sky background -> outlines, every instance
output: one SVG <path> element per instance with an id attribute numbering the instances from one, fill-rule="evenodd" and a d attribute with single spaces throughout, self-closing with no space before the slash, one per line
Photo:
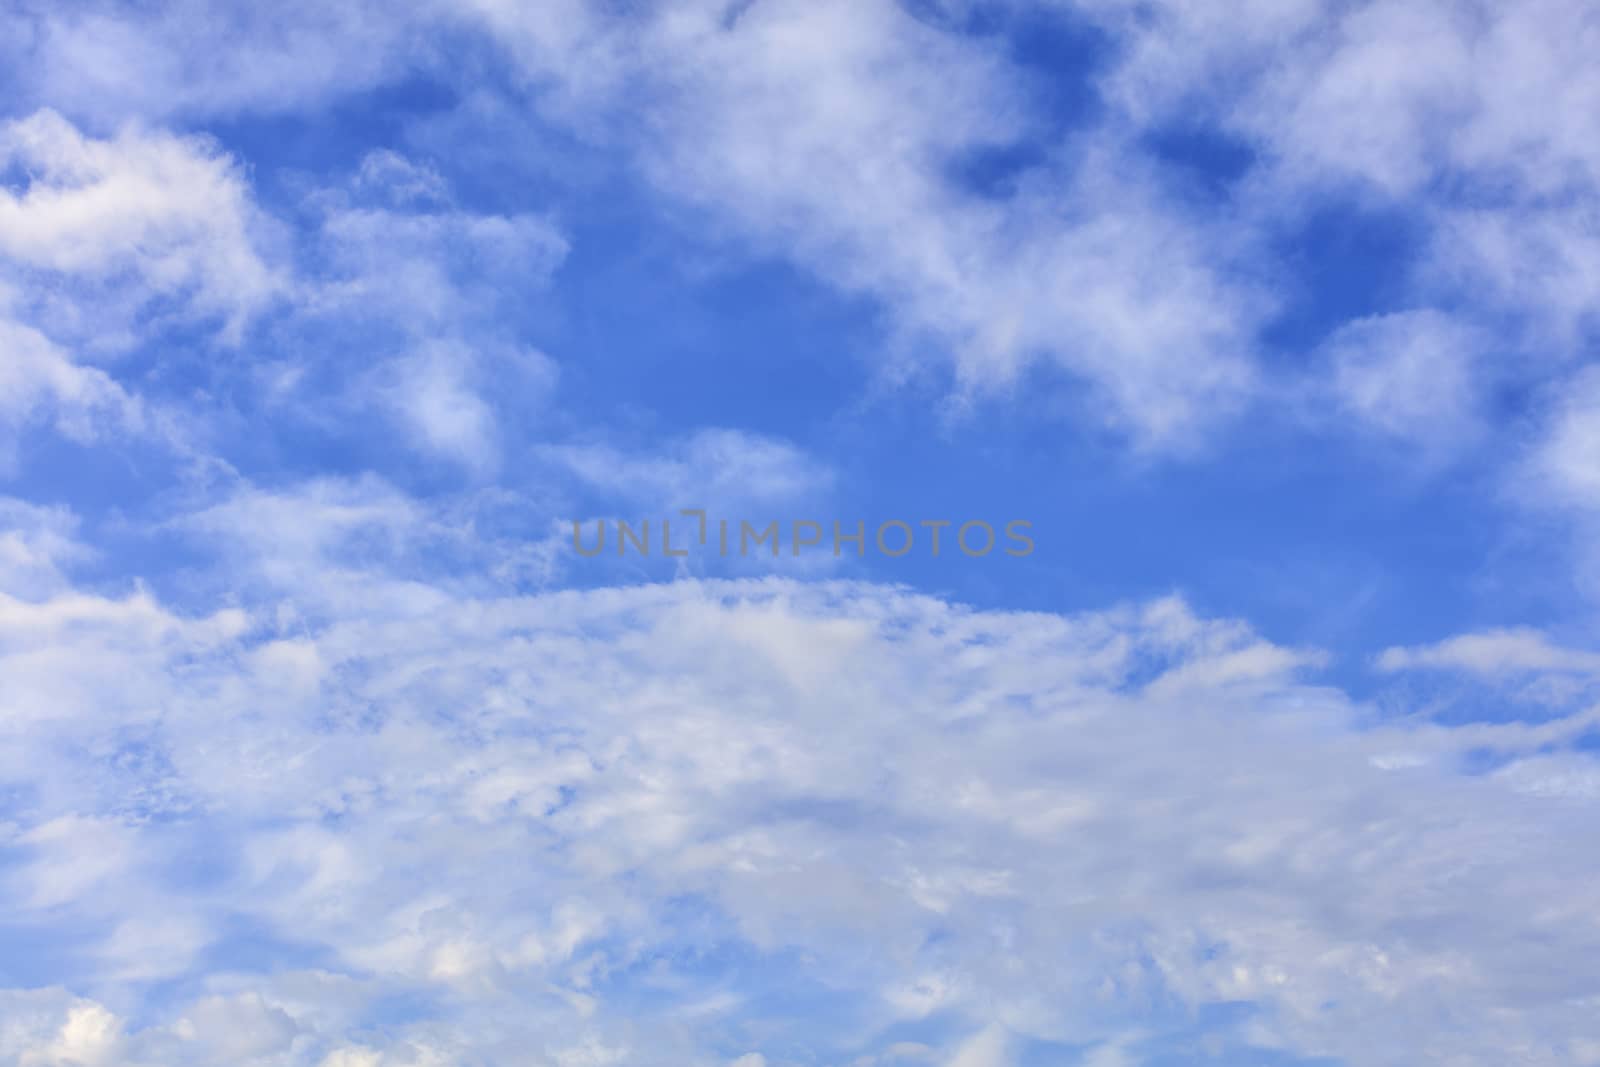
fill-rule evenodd
<path id="1" fill-rule="evenodd" d="M 124 4 L 0 0 L 0 1063 L 22 1067 L 601 1067 L 605 1065 L 1063 1067 L 1600 1064 L 1600 765 L 1600 365 L 1600 13 L 1583 1 L 814 0 Z M 579 557 L 572 524 L 664 519 L 694 506 L 737 522 L 1031 521 L 1032 555 L 837 557 Z"/>

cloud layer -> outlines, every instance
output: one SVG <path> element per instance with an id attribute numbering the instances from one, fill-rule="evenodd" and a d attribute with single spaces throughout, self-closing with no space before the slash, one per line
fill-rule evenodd
<path id="1" fill-rule="evenodd" d="M 315 595 L 299 571 L 278 576 L 279 597 L 201 618 L 177 614 L 145 595 L 7 600 L 1 613 L 7 794 L 17 797 L 6 831 L 7 938 L 54 936 L 61 948 L 34 976 L 94 994 L 16 993 L 5 1053 L 29 1063 L 709 1063 L 754 1051 L 773 1063 L 889 1056 L 900 1033 L 957 1062 L 1010 1063 L 1029 1042 L 1075 1047 L 1177 1048 L 1194 1013 L 1249 1005 L 1211 1041 L 1363 1063 L 1594 1063 L 1597 929 L 1585 889 L 1598 874 L 1592 854 L 1562 845 L 1586 834 L 1593 800 L 1528 776 L 1580 730 L 1386 724 L 1336 692 L 1297 680 L 1317 657 L 1265 643 L 1238 624 L 1201 620 L 1175 599 L 1075 617 L 974 612 L 894 588 L 765 580 L 486 598 L 372 572 L 354 578 L 311 624 L 290 606 Z M 1505 762 L 1493 775 L 1473 773 L 1467 757 L 1488 750 Z"/>

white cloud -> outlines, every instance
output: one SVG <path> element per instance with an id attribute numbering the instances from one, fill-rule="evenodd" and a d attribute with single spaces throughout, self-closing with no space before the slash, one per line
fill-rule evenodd
<path id="1" fill-rule="evenodd" d="M 355 479 L 323 478 L 273 491 L 242 485 L 216 494 L 174 524 L 194 545 L 228 562 L 227 587 L 251 589 L 255 595 L 289 597 L 283 605 L 285 636 L 299 636 L 300 612 L 315 618 L 357 610 L 362 603 L 378 596 L 394 611 L 427 613 L 437 602 L 439 589 L 418 577 L 427 576 L 443 585 L 477 590 L 548 585 L 561 568 L 561 549 L 570 545 L 571 529 L 556 529 L 535 492 L 511 493 L 490 488 L 438 500 L 428 510 L 374 475 Z M 498 531 L 508 512 L 512 519 L 509 530 Z"/>
<path id="2" fill-rule="evenodd" d="M 55 112 L 47 110 L 0 125 L 0 167 L 17 168 L 29 176 L 20 190 L 0 189 L 0 263 L 68 282 L 82 281 L 96 286 L 97 305 L 122 304 L 121 314 L 131 316 L 158 299 L 182 301 L 195 313 L 218 318 L 233 337 L 279 288 L 280 280 L 257 252 L 254 230 L 259 226 L 247 187 L 229 158 L 199 141 L 129 125 L 107 140 L 85 135 Z M 74 305 L 53 306 L 49 287 L 35 297 L 42 327 L 84 337 L 104 330 L 108 320 L 100 306 L 79 323 Z"/>
<path id="3" fill-rule="evenodd" d="M 213 115 L 256 109 L 277 113 L 320 101 L 332 95 L 370 87 L 396 71 L 403 60 L 428 54 L 430 40 L 411 19 L 397 18 L 393 5 L 352 3 L 333 6 L 300 0 L 284 5 L 269 17 L 251 5 L 184 0 L 155 9 L 135 9 L 95 2 L 8 11 L 3 17 L 5 56 L 18 69 L 17 86 L 23 97 L 115 121 L 132 116 Z"/>
<path id="4" fill-rule="evenodd" d="M 17 597 L 30 598 L 62 590 L 66 582 L 64 571 L 75 563 L 91 557 L 93 553 L 77 539 L 77 518 L 67 510 L 57 507 L 43 507 L 20 500 L 0 497 L 0 591 Z"/>
<path id="5" fill-rule="evenodd" d="M 947 1062 L 947 1067 L 1010 1067 L 1015 1061 L 1011 1053 L 1010 1037 L 1002 1028 L 992 1027 L 979 1032 L 962 1045 Z"/>
<path id="6" fill-rule="evenodd" d="M 1450 296 L 1473 303 L 1486 302 L 1503 313 L 1530 320 L 1528 346 L 1547 360 L 1557 361 L 1583 355 L 1599 322 L 1592 295 L 1600 285 L 1600 218 L 1595 197 L 1600 195 L 1600 172 L 1595 173 L 1595 192 L 1557 205 L 1538 204 L 1516 209 L 1492 210 L 1468 208 L 1449 212 L 1441 221 L 1425 270 L 1426 277 Z"/>
<path id="7" fill-rule="evenodd" d="M 551 223 L 537 215 L 485 215 L 456 210 L 392 210 L 386 207 L 347 205 L 334 208 L 325 218 L 321 235 L 327 249 L 330 276 L 310 298 L 307 310 L 351 313 L 394 319 L 421 333 L 457 325 L 463 317 L 492 310 L 496 300 L 513 301 L 539 290 L 564 258 L 568 245 Z"/>
<path id="8" fill-rule="evenodd" d="M 649 449 L 626 449 L 607 444 L 554 444 L 539 447 L 537 454 L 590 487 L 654 513 L 676 514 L 678 508 L 769 508 L 806 499 L 830 488 L 835 474 L 798 447 L 781 439 L 737 430 L 709 428 Z M 759 519 L 758 515 L 732 517 Z"/>
<path id="9" fill-rule="evenodd" d="M 68 438 L 81 442 L 140 428 L 145 420 L 140 400 L 124 391 L 110 375 L 100 369 L 80 365 L 36 329 L 0 319 L 0 461 L 0 471 L 12 465 L 22 433 L 39 422 L 51 426 Z"/>
<path id="10" fill-rule="evenodd" d="M 193 1042 L 212 1062 L 245 1063 L 276 1053 L 286 1052 L 299 1031 L 291 1016 L 280 1007 L 265 1001 L 259 994 L 248 993 L 235 996 L 211 996 L 194 1003 L 175 1028 L 187 1042 Z"/>
<path id="11" fill-rule="evenodd" d="M 1482 366 L 1485 341 L 1478 331 L 1436 311 L 1422 310 L 1358 320 L 1339 328 L 1321 348 L 1330 368 L 1328 377 L 1333 395 L 1346 414 L 1385 435 L 1433 449 L 1449 449 L 1481 432 L 1481 405 L 1487 376 Z"/>
<path id="12" fill-rule="evenodd" d="M 53 111 L 0 123 L 0 170 L 17 178 L 0 188 L 0 428 L 0 467 L 13 467 L 27 433 L 46 427 L 80 444 L 141 437 L 193 454 L 194 419 L 180 420 L 96 363 L 126 353 L 174 323 L 215 325 L 224 341 L 238 341 L 246 327 L 281 290 L 285 280 L 258 249 L 270 224 L 259 215 L 234 161 L 204 142 L 129 125 L 106 139 L 85 134 Z"/>
<path id="13" fill-rule="evenodd" d="M 1588 513 L 1600 512 L 1600 368 L 1588 368 L 1563 383 L 1551 406 L 1543 439 L 1537 443 L 1526 470 L 1539 494 L 1546 502 Z"/>
<path id="14" fill-rule="evenodd" d="M 1160 1033 L 1148 1005 L 1254 1001 L 1264 1009 L 1230 1039 L 1357 1063 L 1565 1063 L 1594 1030 L 1592 960 L 1600 935 L 1582 888 L 1597 874 L 1580 841 L 1590 822 L 1582 754 L 1567 768 L 1473 779 L 1448 756 L 1488 747 L 1517 766 L 1574 740 L 1580 726 L 1367 724 L 1340 694 L 1295 680 L 1307 658 L 1169 601 L 1072 617 L 970 611 L 901 591 L 855 584 L 689 583 L 516 598 L 389 574 L 382 564 L 329 572 L 312 532 L 297 581 L 265 594 L 246 618 L 186 619 L 157 604 L 78 599 L 8 604 L 0 638 L 8 736 L 0 776 L 38 796 L 18 830 L 37 835 L 69 813 L 121 828 L 116 893 L 72 889 L 94 873 L 25 867 L 55 903 L 14 915 L 44 931 L 99 930 L 114 984 L 186 975 L 213 996 L 258 997 L 263 1036 L 298 1034 L 281 1063 L 495 1061 L 498 1048 L 533 1049 L 531 1062 L 692 1063 L 706 1042 L 784 1025 L 780 1003 L 722 998 L 716 979 L 670 965 L 681 937 L 738 946 L 781 984 L 823 980 L 861 1007 L 846 1031 L 811 1025 L 804 1039 L 824 1058 L 888 1052 L 890 1026 L 930 1017 L 977 1038 L 943 1048 L 936 1061 L 1001 1062 L 999 1033 L 1085 1044 Z M 224 918 L 316 950 L 340 995 L 293 991 L 316 976 L 293 970 L 273 976 L 207 970 Z M 435 991 L 419 1015 L 372 1036 L 365 1007 L 402 988 Z M 198 1048 L 142 1019 L 126 1030 L 155 1063 L 206 1062 Z M 270 545 L 286 528 L 263 502 L 238 522 L 207 521 L 215 536 Z M 204 840 L 230 873 L 222 884 L 176 880 L 166 862 Z M 138 723 L 144 755 L 90 793 L 103 757 Z M 342 538 L 375 506 L 327 497 Z M 129 823 L 131 794 L 168 798 L 167 817 Z M 331 584 L 344 590 L 298 616 L 283 607 Z M 664 979 L 652 1009 L 628 991 L 656 972 Z M 387 506 L 402 539 L 426 540 Z M 1423 762 L 1385 760 L 1399 750 L 1433 755 Z M 681 908 L 692 899 L 703 916 L 684 927 Z"/>
<path id="15" fill-rule="evenodd" d="M 122 873 L 130 861 L 131 842 L 115 822 L 65 815 L 33 828 L 15 840 L 34 857 L 12 883 L 17 896 L 27 907 L 44 908 L 82 898 L 91 893 L 104 890 L 108 880 Z"/>
<path id="16" fill-rule="evenodd" d="M 1360 181 L 1389 196 L 1409 196 L 1446 171 L 1495 174 L 1525 184 L 1530 192 L 1545 192 L 1598 170 L 1593 100 L 1600 83 L 1586 57 L 1587 44 L 1599 27 L 1590 7 L 1574 0 L 1544 0 L 1480 10 L 1448 0 L 1382 0 L 1353 6 L 1312 0 L 1258 1 L 1223 12 L 1193 0 L 1138 4 L 1125 0 L 1086 0 L 1073 4 L 1126 37 L 1128 48 L 1105 78 L 1109 96 L 1140 122 L 1165 120 L 1181 108 L 1198 109 L 1259 145 L 1286 179 L 1298 182 Z"/>
<path id="17" fill-rule="evenodd" d="M 74 590 L 70 518 L 37 508 L 0 508 L 0 762 L 7 925 L 73 950 L 33 965 L 105 1006 L 58 990 L 0 992 L 0 1058 L 29 1067 L 256 1062 L 266 1067 L 719 1062 L 765 1041 L 829 1062 L 858 1054 L 978 1067 L 1007 1064 L 1025 1039 L 1074 1042 L 1116 1063 L 1205 1007 L 1249 1001 L 1261 1009 L 1217 1038 L 1364 1065 L 1584 1063 L 1600 1046 L 1594 849 L 1595 762 L 1576 746 L 1600 711 L 1537 724 L 1386 721 L 1300 674 L 1320 660 L 1169 600 L 1074 616 L 971 611 L 903 590 L 858 584 L 698 583 L 515 595 L 527 547 L 479 536 L 472 499 L 432 511 L 371 478 L 232 492 L 175 524 L 223 563 L 185 578 L 185 595 L 240 605 L 194 616 L 140 589 L 119 597 Z M 1245 240 L 1173 203 L 1115 125 L 1055 152 L 1004 196 L 984 197 L 948 177 L 963 153 L 1035 133 L 1006 63 L 885 3 L 685 5 L 620 20 L 575 3 L 476 6 L 519 57 L 543 105 L 595 137 L 627 144 L 654 183 L 737 233 L 891 309 L 905 345 L 936 339 L 972 393 L 1016 383 L 1036 364 L 1064 366 L 1108 399 L 1106 417 L 1146 444 L 1181 445 L 1255 392 L 1254 332 L 1271 303 L 1237 268 Z M 1488 281 L 1491 298 L 1576 343 L 1595 257 L 1584 198 L 1597 171 L 1586 14 L 1552 0 L 1461 18 L 1455 8 L 1412 0 L 1358 6 L 1291 4 L 1155 5 L 1152 34 L 1120 21 L 1129 4 L 1092 5 L 1134 38 L 1106 84 L 1132 131 L 1159 123 L 1216 83 L 1246 85 L 1212 116 L 1263 151 L 1259 213 L 1290 212 L 1331 184 L 1400 203 L 1462 175 L 1502 190 L 1486 209 L 1435 212 L 1437 257 Z M 138 421 L 140 402 L 62 345 L 176 306 L 241 332 L 282 284 L 257 247 L 247 187 L 233 163 L 205 143 L 132 126 L 101 140 L 44 111 L 3 126 L 0 163 L 28 176 L 0 192 L 0 251 L 16 278 L 40 273 L 60 285 L 5 284 L 0 415 L 13 429 L 43 418 L 82 438 Z M 427 164 L 380 152 L 325 207 L 306 311 L 389 321 L 400 336 L 379 398 L 423 449 L 489 472 L 500 459 L 490 363 L 510 348 L 470 343 L 515 284 L 542 285 L 567 248 L 547 218 L 462 211 Z M 2 19 L 40 27 L 28 83 L 86 92 L 148 83 L 116 108 L 188 111 L 281 105 L 381 78 L 408 24 L 379 19 L 380 45 L 339 64 L 364 15 L 296 9 L 275 26 L 186 6 L 145 23 L 103 12 Z M 1486 374 L 1475 327 L 1413 311 L 1347 325 L 1327 343 L 1330 388 L 1357 421 L 1402 438 L 1443 439 L 1470 429 Z M 650 506 L 791 501 L 827 490 L 833 475 L 788 442 L 727 429 L 684 437 L 657 454 L 603 444 L 548 446 L 538 457 L 593 490 Z M 1496 630 L 1383 654 L 1381 667 L 1555 676 L 1595 672 L 1595 658 L 1529 630 Z M 1581 512 L 1599 511 L 1600 385 L 1576 375 L 1528 467 L 1544 494 Z M 796 1035 L 782 999 L 729 995 L 718 959 L 784 989 L 811 985 L 851 1006 Z M 1506 762 L 1494 775 L 1460 774 L 1460 756 L 1485 749 Z M 289 960 L 258 972 L 231 937 Z M 72 286 L 113 291 L 102 318 Z M 1439 40 L 1420 61 L 1404 41 Z"/>
<path id="18" fill-rule="evenodd" d="M 21 1067 L 122 1067 L 125 1044 L 120 1020 L 103 1006 L 92 1001 L 70 997 L 58 990 L 41 990 L 36 992 L 0 991 L 0 1014 L 5 1020 L 0 1026 L 0 1053 Z"/>
<path id="19" fill-rule="evenodd" d="M 479 478 L 494 474 L 501 460 L 501 419 L 508 411 L 521 419 L 539 408 L 555 386 L 559 368 L 546 354 L 516 342 L 516 332 L 499 324 L 546 284 L 567 253 L 568 244 L 550 220 L 531 214 L 479 214 L 456 207 L 449 185 L 432 168 L 389 151 L 368 154 L 348 185 L 321 190 L 307 202 L 319 219 L 315 243 L 316 270 L 303 283 L 302 321 L 367 326 L 369 351 L 354 373 L 340 365 L 347 358 L 341 347 L 317 346 L 292 362 L 271 367 L 274 403 L 301 407 L 310 418 L 330 418 L 316 369 L 331 369 L 345 384 L 340 407 L 360 411 L 379 399 L 419 452 L 448 458 Z"/>
<path id="20" fill-rule="evenodd" d="M 1600 652 L 1563 645 L 1544 632 L 1526 627 L 1489 629 L 1458 635 L 1431 645 L 1387 648 L 1377 658 L 1375 666 L 1385 673 L 1428 672 L 1433 683 L 1453 684 L 1481 699 L 1489 695 L 1509 711 L 1522 704 L 1521 713 L 1545 717 L 1554 709 L 1576 710 L 1591 707 L 1600 694 Z M 1600 725 L 1600 708 L 1530 727 L 1528 746 L 1536 734 L 1552 745 L 1568 742 L 1584 730 Z"/>
<path id="21" fill-rule="evenodd" d="M 1542 403 L 1536 408 L 1538 423 L 1531 440 L 1526 441 L 1506 476 L 1506 495 L 1526 509 L 1529 520 L 1545 523 L 1553 516 L 1567 524 L 1568 548 L 1581 586 L 1591 594 L 1600 589 L 1600 550 L 1596 549 L 1600 526 L 1600 367 L 1589 366 L 1554 382 L 1541 396 Z"/>
<path id="22" fill-rule="evenodd" d="M 1118 426 L 1144 445 L 1183 447 L 1258 395 L 1257 333 L 1278 300 L 1257 231 L 1297 220 L 1342 194 L 1407 208 L 1431 246 L 1407 283 L 1418 303 L 1459 304 L 1521 322 L 1505 346 L 1570 359 L 1595 323 L 1588 299 L 1600 260 L 1592 207 L 1600 187 L 1599 82 L 1587 58 L 1600 27 L 1582 0 L 1541 0 L 1480 11 L 1444 0 L 1388 0 L 1351 6 L 1311 0 L 1235 5 L 1225 13 L 1188 1 L 1079 0 L 1058 5 L 1111 31 L 1110 61 L 1095 69 L 1109 111 L 1064 134 L 1053 132 L 1026 93 L 1027 76 L 987 38 L 943 32 L 893 2 L 729 5 L 705 0 L 659 12 L 606 9 L 560 0 L 532 8 L 481 0 L 464 9 L 340 10 L 297 5 L 263 25 L 248 10 L 179 8 L 145 17 L 94 9 L 19 17 L 18 49 L 43 57 L 29 86 L 79 113 L 195 114 L 302 107 L 407 70 L 448 71 L 432 42 L 464 29 L 486 30 L 516 58 L 540 113 L 634 159 L 661 191 L 702 208 L 705 223 L 800 263 L 843 288 L 880 299 L 897 329 L 886 373 L 949 365 L 959 401 L 1016 387 L 1032 367 L 1060 366 L 1091 388 L 1083 415 Z M 388 198 L 328 219 L 328 235 L 347 244 L 346 294 L 415 322 L 445 313 L 452 299 L 436 254 L 355 264 L 383 241 L 551 250 L 538 220 L 462 216 L 434 169 L 383 151 L 365 161 L 357 186 Z M 1168 195 L 1164 168 L 1141 147 L 1143 135 L 1177 121 L 1237 136 L 1258 154 L 1240 190 L 1204 215 Z M 1023 141 L 1043 146 L 1038 163 L 996 196 L 973 191 L 951 177 L 968 154 Z"/>
<path id="23" fill-rule="evenodd" d="M 1562 647 L 1553 643 L 1541 632 L 1528 628 L 1493 630 L 1454 637 L 1434 645 L 1417 648 L 1391 648 L 1383 652 L 1378 661 L 1381 668 L 1388 671 L 1422 668 L 1459 670 L 1490 676 L 1519 672 L 1576 672 L 1600 675 L 1600 654 Z"/>
<path id="24" fill-rule="evenodd" d="M 448 206 L 453 199 L 448 182 L 431 166 L 411 160 L 392 150 L 383 149 L 370 152 L 361 162 L 355 183 L 356 187 L 396 206 L 411 207 L 422 205 Z"/>
<path id="25" fill-rule="evenodd" d="M 427 448 L 456 459 L 476 471 L 490 471 L 498 460 L 494 411 L 468 383 L 474 362 L 471 351 L 435 343 L 387 368 L 394 379 L 385 390 L 391 404 Z"/>
<path id="26" fill-rule="evenodd" d="M 1415 283 L 1480 311 L 1486 306 L 1534 320 L 1534 349 L 1568 356 L 1594 322 L 1590 301 L 1600 250 L 1594 214 L 1600 179 L 1600 79 L 1588 57 L 1600 35 L 1600 19 L 1584 0 L 1545 0 L 1483 7 L 1444 0 L 1386 0 L 1352 5 L 1310 0 L 1217 6 L 1183 0 L 1138 5 L 1124 0 L 1081 0 L 1073 4 L 1118 33 L 1124 58 L 1105 77 L 1106 94 L 1135 125 L 1211 121 L 1257 150 L 1262 163 L 1249 182 L 1254 207 L 1272 216 L 1294 216 L 1327 192 L 1346 192 L 1411 209 L 1414 220 L 1431 229 L 1430 250 Z"/>
<path id="27" fill-rule="evenodd" d="M 707 209 L 709 221 L 803 264 L 845 289 L 881 298 L 903 333 L 898 373 L 923 363 L 928 350 L 947 353 L 961 391 L 979 395 L 1013 386 L 1029 366 L 1057 365 L 1090 384 L 1098 400 L 1082 409 L 1150 445 L 1190 444 L 1200 426 L 1240 404 L 1253 388 L 1251 331 L 1270 301 L 1229 266 L 1234 236 L 1165 200 L 1149 172 L 1110 140 L 1094 138 L 1046 166 L 1003 201 L 965 190 L 949 175 L 963 153 L 1004 144 L 1032 130 L 1027 106 L 1005 63 L 982 45 L 932 29 L 894 3 L 763 3 L 742 7 L 731 19 L 722 3 L 679 5 L 669 12 L 615 16 L 581 5 L 557 5 L 538 14 L 494 1 L 478 4 L 487 21 L 517 54 L 544 107 L 595 135 L 636 135 L 640 162 L 660 188 Z"/>

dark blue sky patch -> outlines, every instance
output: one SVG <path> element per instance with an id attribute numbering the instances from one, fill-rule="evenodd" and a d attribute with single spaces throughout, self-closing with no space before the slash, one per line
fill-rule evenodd
<path id="1" fill-rule="evenodd" d="M 1283 272 L 1280 278 L 1286 300 L 1282 314 L 1264 332 L 1265 347 L 1279 359 L 1294 364 L 1302 363 L 1309 351 L 1338 327 L 1355 319 L 1412 309 L 1418 302 L 1413 273 L 1428 235 L 1427 224 L 1411 212 L 1348 200 L 1328 203 L 1273 235 L 1270 247 Z"/>

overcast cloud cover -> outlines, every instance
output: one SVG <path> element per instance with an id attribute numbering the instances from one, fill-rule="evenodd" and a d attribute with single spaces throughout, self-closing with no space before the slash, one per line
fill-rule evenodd
<path id="1" fill-rule="evenodd" d="M 1585 1 L 759 0 L 118 4 L 0 0 L 0 1064 L 22 1067 L 823 1067 L 1600 1065 L 1600 316 L 1600 10 Z M 680 507 L 750 522 L 929 520 L 1031 521 L 1031 556 L 831 551 L 745 558 L 579 555 L 571 525 L 675 517 Z"/>

